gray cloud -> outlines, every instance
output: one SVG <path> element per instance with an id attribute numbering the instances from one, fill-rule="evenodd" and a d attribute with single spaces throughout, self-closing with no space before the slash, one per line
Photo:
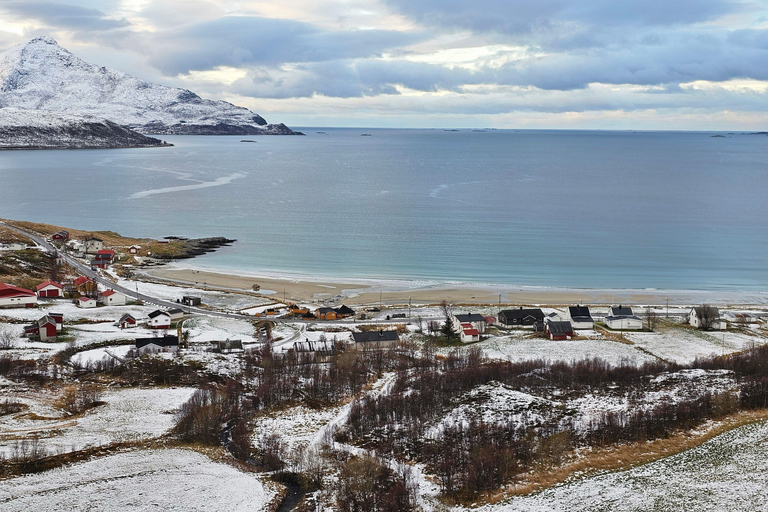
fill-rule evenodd
<path id="1" fill-rule="evenodd" d="M 53 2 L 11 0 L 3 2 L 0 8 L 6 12 L 19 17 L 35 19 L 50 27 L 83 30 L 102 31 L 129 26 L 129 22 L 124 19 L 117 20 L 108 18 L 105 13 L 97 9 L 89 8 L 68 4 Z"/>
<path id="2" fill-rule="evenodd" d="M 193 70 L 204 70 L 222 66 L 277 65 L 284 63 L 302 63 L 354 58 L 374 57 L 389 49 L 417 41 L 424 36 L 414 33 L 378 30 L 332 31 L 322 30 L 310 24 L 296 21 L 248 16 L 230 16 L 163 33 L 157 41 L 162 51 L 152 57 L 151 63 L 167 74 L 181 74 Z"/>
<path id="3" fill-rule="evenodd" d="M 589 27 L 622 26 L 639 27 L 646 26 L 665 26 L 696 23 L 708 20 L 743 9 L 746 3 L 739 0 L 623 0 L 619 2 L 612 0 L 575 1 L 571 0 L 476 0 L 469 2 L 462 0 L 385 0 L 386 4 L 407 16 L 425 24 L 458 28 L 481 32 L 492 31 L 509 34 L 530 34 L 534 32 L 572 30 L 576 24 Z"/>

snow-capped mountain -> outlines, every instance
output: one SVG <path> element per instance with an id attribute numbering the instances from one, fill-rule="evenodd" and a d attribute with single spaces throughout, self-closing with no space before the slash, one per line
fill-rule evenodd
<path id="1" fill-rule="evenodd" d="M 143 135 L 112 122 L 91 116 L 78 116 L 53 112 L 5 107 L 0 110 L 0 149 L 69 149 L 73 148 L 82 149 L 126 147 L 150 147 L 168 145 L 161 140 Z"/>
<path id="2" fill-rule="evenodd" d="M 263 118 L 247 109 L 222 101 L 205 100 L 188 90 L 149 83 L 119 71 L 94 65 L 84 61 L 59 45 L 51 37 L 38 37 L 26 43 L 17 45 L 0 54 L 0 108 L 6 107 L 57 112 L 76 115 L 89 115 L 108 120 L 142 133 L 163 134 L 296 134 L 283 124 L 268 125 Z"/>

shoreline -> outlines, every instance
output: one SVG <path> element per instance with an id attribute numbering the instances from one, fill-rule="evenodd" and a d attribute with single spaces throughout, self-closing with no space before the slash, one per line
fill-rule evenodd
<path id="1" fill-rule="evenodd" d="M 708 303 L 723 305 L 767 306 L 768 292 L 751 292 L 692 290 L 656 290 L 566 289 L 473 283 L 433 282 L 384 279 L 343 279 L 294 275 L 285 275 L 213 269 L 175 263 L 142 270 L 135 274 L 180 284 L 198 287 L 253 291 L 252 286 L 257 283 L 260 287 L 259 293 L 268 297 L 289 302 L 321 304 L 328 303 L 344 303 L 361 306 L 384 305 L 415 305 L 436 304 L 444 300 L 452 304 L 515 305 L 530 305 L 534 306 L 579 304 L 600 305 L 664 305 L 668 302 L 675 306 Z"/>

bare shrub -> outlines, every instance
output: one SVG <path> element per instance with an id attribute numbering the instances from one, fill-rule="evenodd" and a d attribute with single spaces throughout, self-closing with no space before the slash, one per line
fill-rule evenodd
<path id="1" fill-rule="evenodd" d="M 13 332 L 8 326 L 0 327 L 0 350 L 7 350 L 15 348 L 17 344 L 17 336 Z"/>
<path id="2" fill-rule="evenodd" d="M 414 510 L 414 505 L 408 485 L 403 476 L 397 475 L 388 467 L 372 456 L 353 457 L 344 463 L 343 462 L 337 486 L 338 503 L 341 510 L 347 512 L 391 512 Z"/>
<path id="3" fill-rule="evenodd" d="M 76 385 L 68 386 L 57 401 L 56 405 L 61 409 L 71 414 L 77 414 L 98 405 L 102 395 L 100 387 L 94 384 L 86 384 L 82 385 Z"/>

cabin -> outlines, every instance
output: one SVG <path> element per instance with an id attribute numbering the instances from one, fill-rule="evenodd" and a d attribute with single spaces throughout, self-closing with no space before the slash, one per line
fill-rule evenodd
<path id="1" fill-rule="evenodd" d="M 45 315 L 35 323 L 24 327 L 24 335 L 28 337 L 35 337 L 44 342 L 56 342 L 57 334 L 61 329 L 57 328 L 57 324 L 55 319 L 48 315 Z"/>
<path id="2" fill-rule="evenodd" d="M 466 323 L 471 324 L 474 329 L 478 330 L 479 334 L 485 333 L 487 326 L 487 322 L 484 316 L 479 314 L 455 314 L 452 318 L 454 329 L 459 335 L 463 331 L 461 325 Z"/>
<path id="3" fill-rule="evenodd" d="M 345 305 L 342 305 L 342 306 L 336 309 L 337 318 L 343 318 L 355 315 L 355 311 Z"/>
<path id="4" fill-rule="evenodd" d="M 352 332 L 353 344 L 353 348 L 358 349 L 376 349 L 394 346 L 399 342 L 399 336 L 396 330 L 391 330 L 385 331 L 380 329 L 379 331 L 361 332 Z"/>
<path id="5" fill-rule="evenodd" d="M 128 248 L 128 252 L 132 255 L 136 255 L 140 253 L 141 249 L 141 246 L 137 245 L 133 245 Z"/>
<path id="6" fill-rule="evenodd" d="M 290 315 L 299 316 L 301 316 L 307 313 L 309 313 L 309 308 L 306 307 L 293 304 L 289 304 L 288 311 Z"/>
<path id="7" fill-rule="evenodd" d="M 138 323 L 136 319 L 133 315 L 127 313 L 122 315 L 117 324 L 121 329 L 132 328 L 137 327 Z"/>
<path id="8" fill-rule="evenodd" d="M 304 313 L 306 314 L 301 315 L 302 320 L 316 320 L 317 318 L 318 317 L 314 314 L 310 312 Z"/>
<path id="9" fill-rule="evenodd" d="M 127 301 L 127 296 L 119 292 L 112 290 L 106 290 L 106 291 L 99 293 L 99 303 L 100 303 L 106 306 L 119 305 L 125 305 Z"/>
<path id="10" fill-rule="evenodd" d="M 170 328 L 171 322 L 171 318 L 169 314 L 161 310 L 156 310 L 148 314 L 148 320 L 147 324 L 149 328 L 156 329 L 166 329 Z"/>
<path id="11" fill-rule="evenodd" d="M 187 306 L 199 306 L 202 304 L 201 299 L 200 297 L 192 296 L 183 296 L 181 302 L 183 304 Z"/>
<path id="12" fill-rule="evenodd" d="M 64 242 L 69 239 L 69 235 L 68 231 L 62 230 L 50 236 L 52 240 L 55 240 L 60 242 Z"/>
<path id="13" fill-rule="evenodd" d="M 499 322 L 501 325 L 518 327 L 530 327 L 539 322 L 543 323 L 544 319 L 544 314 L 540 308 L 530 309 L 525 309 L 521 307 L 518 309 L 510 309 L 504 310 L 499 313 Z"/>
<path id="14" fill-rule="evenodd" d="M 84 250 L 86 254 L 96 254 L 103 249 L 103 240 L 95 237 L 90 237 L 83 241 Z"/>
<path id="15" fill-rule="evenodd" d="M 136 339 L 135 344 L 136 350 L 139 355 L 150 353 L 169 352 L 176 353 L 179 349 L 179 340 L 177 336 L 173 335 L 159 337 L 141 338 Z"/>
<path id="16" fill-rule="evenodd" d="M 721 318 L 718 307 L 707 305 L 693 307 L 689 313 L 689 322 L 691 326 L 704 330 L 725 330 L 727 326 L 726 321 Z"/>
<path id="17" fill-rule="evenodd" d="M 337 340 L 325 340 L 311 341 L 307 338 L 304 342 L 300 341 L 294 342 L 290 350 L 295 352 L 319 354 L 322 355 L 333 355 L 336 351 Z"/>
<path id="18" fill-rule="evenodd" d="M 172 322 L 175 322 L 182 319 L 184 315 L 184 311 L 182 309 L 178 308 L 174 308 L 167 311 L 170 317 Z"/>
<path id="19" fill-rule="evenodd" d="M 335 309 L 327 307 L 323 307 L 318 309 L 315 314 L 318 319 L 325 320 L 335 320 L 339 318 Z"/>
<path id="20" fill-rule="evenodd" d="M 620 305 L 619 307 L 614 306 L 610 307 L 609 311 L 604 320 L 607 327 L 614 330 L 639 330 L 643 328 L 643 320 L 634 315 L 631 308 L 627 306 Z"/>
<path id="21" fill-rule="evenodd" d="M 37 306 L 37 294 L 33 291 L 4 283 L 0 283 L 0 307 L 26 307 L 28 308 Z"/>
<path id="22" fill-rule="evenodd" d="M 36 293 L 39 298 L 62 298 L 64 294 L 64 289 L 62 285 L 51 280 L 47 280 L 36 286 Z"/>
<path id="23" fill-rule="evenodd" d="M 466 343 L 475 342 L 480 340 L 480 334 L 478 330 L 470 323 L 461 323 L 460 340 L 461 342 Z"/>
<path id="24" fill-rule="evenodd" d="M 574 329 L 594 329 L 594 321 L 587 306 L 569 306 L 566 311 L 566 319 L 572 323 Z"/>
<path id="25" fill-rule="evenodd" d="M 564 340 L 571 339 L 574 335 L 574 329 L 570 321 L 550 321 L 545 324 L 545 332 L 550 340 Z"/>
<path id="26" fill-rule="evenodd" d="M 84 296 L 77 299 L 76 305 L 81 308 L 96 308 L 98 304 L 96 300 L 91 297 Z"/>

